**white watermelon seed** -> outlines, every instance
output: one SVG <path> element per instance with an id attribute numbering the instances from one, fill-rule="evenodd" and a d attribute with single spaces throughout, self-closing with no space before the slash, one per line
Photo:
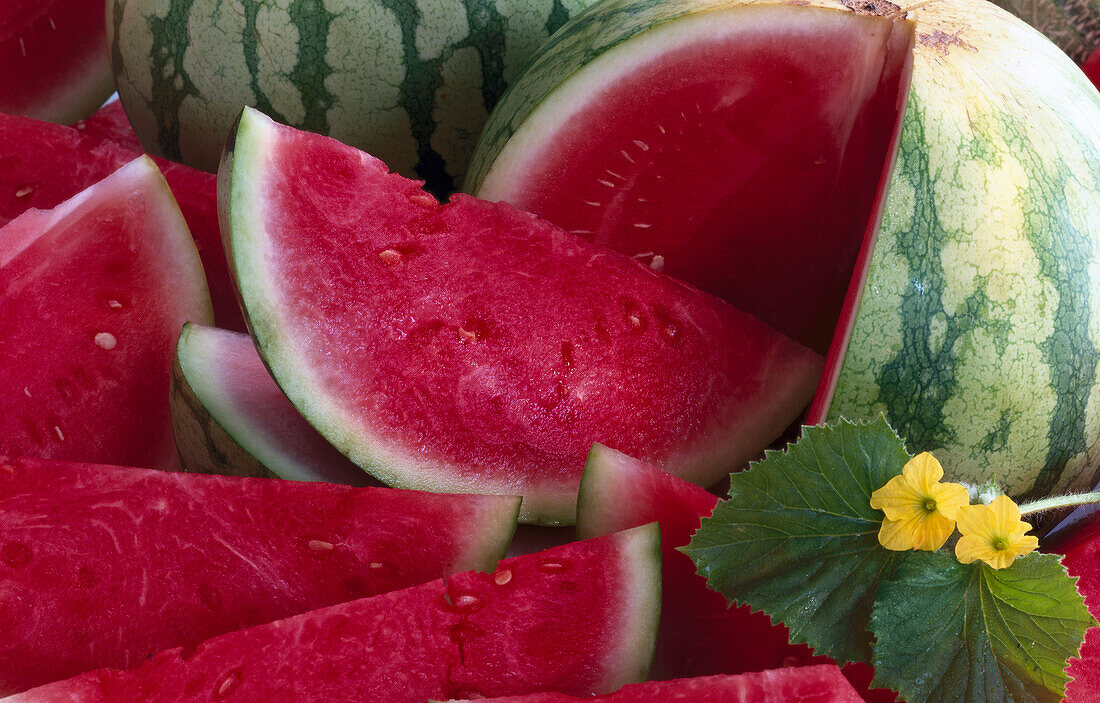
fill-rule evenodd
<path id="1" fill-rule="evenodd" d="M 119 301 L 111 299 L 113 300 L 108 300 L 108 307 L 112 309 L 121 309 L 123 306 Z"/>
<path id="2" fill-rule="evenodd" d="M 55 425 L 54 428 L 53 428 L 60 441 L 64 441 L 64 435 L 60 427 Z"/>
<path id="3" fill-rule="evenodd" d="M 24 186 L 17 188 L 15 192 L 15 198 L 22 199 L 27 197 L 34 193 L 36 186 L 32 185 L 24 185 Z"/>
<path id="4" fill-rule="evenodd" d="M 499 572 L 494 575 L 494 582 L 498 585 L 504 585 L 510 582 L 512 578 L 512 572 L 506 569 Z"/>
<path id="5" fill-rule="evenodd" d="M 96 334 L 94 340 L 96 345 L 105 350 L 113 350 L 117 345 L 117 340 L 115 336 L 107 332 L 103 332 Z"/>
<path id="6" fill-rule="evenodd" d="M 30 393 L 29 387 L 24 387 L 23 391 L 26 396 L 26 397 L 31 398 L 32 396 L 31 391 Z"/>
<path id="7" fill-rule="evenodd" d="M 652 270 L 659 271 L 663 270 L 664 264 L 664 257 L 660 255 L 655 255 L 649 264 Z"/>
<path id="8" fill-rule="evenodd" d="M 385 264 L 395 264 L 401 261 L 402 255 L 400 251 L 393 249 L 386 249 L 379 253 L 379 257 Z"/>
<path id="9" fill-rule="evenodd" d="M 319 540 L 309 540 L 308 545 L 309 549 L 320 552 L 321 551 L 330 551 L 334 549 L 334 545 L 330 542 Z"/>
<path id="10" fill-rule="evenodd" d="M 648 151 L 650 147 L 648 144 L 640 140 L 633 140 L 634 144 L 644 151 Z"/>

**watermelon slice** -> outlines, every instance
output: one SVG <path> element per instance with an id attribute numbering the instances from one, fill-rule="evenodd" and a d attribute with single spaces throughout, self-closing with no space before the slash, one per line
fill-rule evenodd
<path id="1" fill-rule="evenodd" d="M 294 408 L 271 378 L 248 335 L 195 324 L 186 324 L 180 333 L 173 370 L 170 401 L 176 445 L 184 468 L 188 471 L 246 476 L 276 476 L 284 479 L 366 485 L 369 477 L 327 442 Z"/>
<path id="2" fill-rule="evenodd" d="M 141 153 L 143 149 L 137 136 L 127 117 L 121 102 L 116 99 L 108 102 L 88 118 L 70 125 L 75 129 L 81 132 L 85 137 L 114 143 L 132 152 Z"/>
<path id="3" fill-rule="evenodd" d="M 659 596 L 659 534 L 655 525 L 503 561 L 493 573 L 467 572 L 400 591 L 334 606 L 208 640 L 193 651 L 169 650 L 130 672 L 100 670 L 4 699 L 5 703 L 48 703 L 79 700 L 83 703 L 176 703 L 207 701 L 232 695 L 232 700 L 244 702 L 293 701 L 297 703 L 352 701 L 359 703 L 423 703 L 427 698 L 476 697 L 559 690 L 578 695 L 607 692 L 643 678 L 652 650 Z"/>
<path id="4" fill-rule="evenodd" d="M 634 684 L 630 684 L 615 692 L 594 699 L 590 697 L 577 697 L 561 693 L 538 693 L 487 699 L 492 703 L 561 703 L 580 700 L 597 700 L 612 703 L 695 703 L 703 701 L 707 703 L 862 703 L 862 699 L 833 664 L 812 666 L 776 669 L 738 675 L 723 675 Z M 469 701 L 452 700 L 448 703 L 469 703 Z"/>
<path id="5" fill-rule="evenodd" d="M 1052 539 L 1050 544 L 1043 544 L 1045 550 L 1063 554 L 1062 563 L 1070 575 L 1078 578 L 1077 587 L 1084 599 L 1086 607 L 1093 616 L 1100 618 L 1100 516 L 1095 515 L 1082 519 L 1069 530 L 1059 533 L 1057 539 Z M 1087 630 L 1078 658 L 1070 659 L 1067 672 L 1072 679 L 1067 683 L 1064 695 L 1066 703 L 1100 703 L 1100 626 Z"/>
<path id="6" fill-rule="evenodd" d="M 0 225 L 30 208 L 51 208 L 105 177 L 140 154 L 76 129 L 25 118 L 0 114 Z M 154 159 L 162 171 L 177 201 L 195 241 L 211 292 L 216 320 L 221 327 L 243 331 L 245 327 L 222 247 L 216 203 L 216 177 L 163 159 Z"/>
<path id="7" fill-rule="evenodd" d="M 0 459 L 0 644 L 0 696 L 100 667 L 131 667 L 166 647 L 192 648 L 206 638 L 325 606 L 413 585 L 464 569 L 491 569 L 504 553 L 516 521 L 518 499 L 500 496 L 458 496 L 258 479 L 229 478 L 32 459 Z"/>
<path id="8" fill-rule="evenodd" d="M 717 497 L 658 468 L 596 443 L 589 453 L 578 496 L 577 532 L 582 538 L 607 534 L 657 520 L 662 530 L 663 586 L 661 621 L 653 669 L 654 678 L 674 678 L 740 673 L 800 664 L 831 663 L 829 657 L 815 656 L 805 644 L 790 644 L 788 628 L 775 624 L 762 612 L 751 612 L 746 605 L 730 608 L 723 596 L 707 587 L 705 579 L 697 574 L 694 563 L 676 548 L 687 545 L 703 517 L 708 516 L 717 504 Z M 897 694 L 885 689 L 869 690 L 871 671 L 865 664 L 857 663 L 844 666 L 844 674 L 867 701 L 891 703 Z"/>
<path id="9" fill-rule="evenodd" d="M 91 115 L 114 91 L 114 81 L 107 55 L 104 4 L 95 0 L 4 0 L 0 5 L 0 94 L 0 112 L 24 115 L 53 122 L 67 124 Z"/>
<path id="10" fill-rule="evenodd" d="M 598 440 L 674 468 L 691 481 L 707 485 L 752 458 L 794 420 L 815 390 L 821 358 L 724 303 L 656 273 L 628 257 L 594 246 L 516 209 L 459 195 L 443 207 L 412 181 L 388 173 L 380 161 L 335 141 L 282 126 L 248 109 L 239 120 L 235 145 L 222 172 L 229 185 L 220 191 L 229 228 L 232 261 L 251 328 L 273 376 L 303 415 L 351 459 L 388 484 L 434 490 L 523 494 L 522 521 L 569 524 L 574 520 L 576 492 L 588 447 Z"/>
<path id="11" fill-rule="evenodd" d="M 174 340 L 186 320 L 210 321 L 210 302 L 198 257 L 181 214 L 160 172 L 150 158 L 141 157 L 51 211 L 29 210 L 0 229 L 0 369 L 0 404 L 9 410 L 0 415 L 0 453 L 155 467 L 176 467 L 167 398 Z"/>

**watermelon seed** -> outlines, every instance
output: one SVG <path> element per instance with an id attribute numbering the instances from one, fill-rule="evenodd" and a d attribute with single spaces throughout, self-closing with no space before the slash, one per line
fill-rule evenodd
<path id="1" fill-rule="evenodd" d="M 453 607 L 456 612 L 460 612 L 471 613 L 481 609 L 484 604 L 480 599 L 472 595 L 466 595 L 458 596 L 453 602 Z"/>
<path id="2" fill-rule="evenodd" d="M 28 386 L 27 388 L 26 385 L 23 390 L 24 394 L 29 398 L 33 398 Z"/>
<path id="3" fill-rule="evenodd" d="M 625 180 L 625 178 L 621 175 L 609 169 L 605 169 L 605 172 L 609 175 L 620 180 Z"/>
<path id="4" fill-rule="evenodd" d="M 633 227 L 640 229 L 648 229 L 652 227 L 652 223 L 644 223 L 638 222 L 640 223 L 633 223 Z"/>
<path id="5" fill-rule="evenodd" d="M 28 197 L 34 193 L 37 187 L 38 186 L 32 185 L 25 185 L 16 189 L 14 194 L 17 199 L 24 199 Z"/>
<path id="6" fill-rule="evenodd" d="M 476 342 L 478 338 L 477 333 L 474 331 L 467 330 L 461 326 L 457 329 L 461 338 L 465 341 L 472 342 Z"/>
<path id="7" fill-rule="evenodd" d="M 650 263 L 650 268 L 656 271 L 662 271 L 664 267 L 664 257 L 660 255 L 655 255 L 652 259 Z"/>
<path id="8" fill-rule="evenodd" d="M 112 299 L 107 302 L 108 307 L 115 310 L 123 308 L 123 304 L 116 300 Z"/>
<path id="9" fill-rule="evenodd" d="M 503 586 L 510 582 L 512 578 L 512 572 L 507 569 L 495 573 L 494 578 L 494 583 Z"/>
<path id="10" fill-rule="evenodd" d="M 32 555 L 32 551 L 26 544 L 20 543 L 9 543 L 4 546 L 0 553 L 0 558 L 4 563 L 13 568 L 18 568 L 24 566 L 31 561 Z"/>
<path id="11" fill-rule="evenodd" d="M 239 686 L 241 679 L 240 673 L 238 669 L 234 669 L 227 673 L 222 679 L 215 690 L 215 695 L 219 697 L 224 697 L 230 693 Z"/>
<path id="12" fill-rule="evenodd" d="M 313 551 L 321 552 L 326 551 L 330 551 L 334 549 L 334 545 L 330 542 L 315 539 L 308 542 L 308 548 Z"/>
<path id="13" fill-rule="evenodd" d="M 629 163 L 633 164 L 637 163 L 634 160 L 625 149 L 621 149 L 620 153 Z"/>
<path id="14" fill-rule="evenodd" d="M 426 193 L 420 192 L 409 196 L 409 201 L 414 204 L 424 207 L 433 207 L 438 205 L 438 201 L 432 196 Z"/>
<path id="15" fill-rule="evenodd" d="M 113 350 L 117 345 L 117 340 L 115 336 L 110 333 L 102 332 L 95 335 L 94 340 L 96 345 L 105 350 Z"/>
<path id="16" fill-rule="evenodd" d="M 640 140 L 633 140 L 633 143 L 643 151 L 648 151 L 650 147 L 648 144 Z"/>
<path id="17" fill-rule="evenodd" d="M 584 204 L 595 207 L 601 207 L 602 203 L 595 201 L 584 201 L 583 200 Z"/>
<path id="18" fill-rule="evenodd" d="M 640 328 L 642 324 L 639 316 L 635 314 L 632 314 L 627 317 L 634 328 Z"/>
<path id="19" fill-rule="evenodd" d="M 573 230 L 569 233 L 579 236 L 590 235 L 593 233 L 589 230 Z"/>
<path id="20" fill-rule="evenodd" d="M 65 438 L 63 433 L 59 426 L 55 425 L 53 428 L 59 440 L 63 442 Z"/>
<path id="21" fill-rule="evenodd" d="M 599 183 L 605 186 L 613 189 L 616 188 L 616 184 L 610 181 L 603 179 L 597 179 Z"/>
<path id="22" fill-rule="evenodd" d="M 568 566 L 562 563 L 548 560 L 543 560 L 538 563 L 537 568 L 542 571 L 549 573 L 563 572 L 568 570 Z"/>
<path id="23" fill-rule="evenodd" d="M 379 253 L 379 258 L 387 265 L 394 265 L 401 262 L 402 256 L 401 252 L 395 249 L 386 249 Z"/>

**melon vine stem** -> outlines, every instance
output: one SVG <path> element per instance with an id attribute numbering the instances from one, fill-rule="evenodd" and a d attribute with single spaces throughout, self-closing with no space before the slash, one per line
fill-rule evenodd
<path id="1" fill-rule="evenodd" d="M 1021 516 L 1027 515 L 1047 510 L 1091 504 L 1100 504 L 1100 492 L 1089 492 L 1091 493 L 1076 494 L 1061 496 L 1055 496 L 1022 504 L 1019 507 Z"/>

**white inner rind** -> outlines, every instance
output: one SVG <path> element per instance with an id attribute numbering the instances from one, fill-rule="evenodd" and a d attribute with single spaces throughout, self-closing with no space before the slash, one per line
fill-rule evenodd
<path id="1" fill-rule="evenodd" d="M 597 687 L 597 693 L 607 693 L 627 683 L 646 681 L 655 648 L 661 608 L 662 561 L 661 554 L 661 535 L 658 523 L 654 522 L 617 533 L 620 544 L 619 568 L 624 610 L 618 618 L 611 621 L 620 624 L 615 647 L 608 649 L 604 667 L 606 677 Z"/>

